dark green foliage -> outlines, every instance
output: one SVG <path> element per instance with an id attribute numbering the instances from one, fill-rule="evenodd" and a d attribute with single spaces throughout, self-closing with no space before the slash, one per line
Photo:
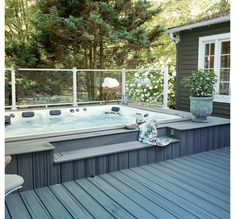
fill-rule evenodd
<path id="1" fill-rule="evenodd" d="M 142 49 L 148 48 L 157 38 L 163 32 L 163 28 L 157 24 L 151 30 L 147 30 L 144 25 L 148 21 L 160 12 L 159 8 L 155 9 L 151 9 L 151 4 L 146 1 L 123 1 L 119 0 L 117 1 L 38 1 L 38 6 L 40 10 L 34 22 L 37 30 L 37 39 L 46 50 L 51 63 L 60 63 L 67 67 L 67 64 L 79 65 L 80 68 L 101 68 L 113 66 L 124 67 L 128 67 L 127 62 L 134 58 L 128 54 L 135 53 Z M 73 54 L 79 52 L 79 58 Z"/>
<path id="2" fill-rule="evenodd" d="M 5 51 L 7 59 L 8 58 L 14 60 L 13 63 L 9 63 L 12 64 L 14 64 L 15 67 L 34 67 L 43 64 L 41 57 L 40 50 L 40 49 L 37 45 L 24 43 L 14 42 L 11 43 L 7 44 L 6 45 Z"/>

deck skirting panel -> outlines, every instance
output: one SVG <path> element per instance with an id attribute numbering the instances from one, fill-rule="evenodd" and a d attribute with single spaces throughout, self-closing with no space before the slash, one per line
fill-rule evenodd
<path id="1" fill-rule="evenodd" d="M 54 150 L 14 155 L 12 157 L 12 161 L 6 168 L 6 173 L 12 173 L 20 175 L 23 177 L 25 182 L 23 187 L 23 191 L 61 183 L 69 181 L 116 171 L 153 163 L 161 161 L 173 159 L 184 156 L 201 152 L 230 146 L 230 124 L 224 125 L 186 130 L 174 130 L 172 137 L 179 139 L 180 140 L 165 147 L 158 147 L 154 146 L 128 151 L 100 156 L 54 164 Z"/>

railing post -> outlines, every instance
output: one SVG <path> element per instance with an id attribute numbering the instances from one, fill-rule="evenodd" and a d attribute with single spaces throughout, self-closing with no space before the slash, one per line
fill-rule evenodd
<path id="1" fill-rule="evenodd" d="M 13 66 L 11 68 L 11 85 L 12 101 L 12 105 L 11 109 L 14 110 L 16 110 L 17 109 L 16 104 L 16 85 L 15 74 L 15 70 Z"/>
<path id="2" fill-rule="evenodd" d="M 77 71 L 76 67 L 73 67 L 73 71 L 72 69 L 73 73 L 73 106 L 76 107 L 77 107 Z"/>
<path id="3" fill-rule="evenodd" d="M 121 74 L 122 72 L 122 104 L 127 104 L 128 102 L 126 92 L 126 87 L 125 89 L 126 85 L 126 73 L 125 69 L 122 69 Z"/>
<path id="4" fill-rule="evenodd" d="M 168 109 L 168 67 L 166 67 L 163 69 L 164 75 L 164 80 L 163 95 L 163 109 Z"/>

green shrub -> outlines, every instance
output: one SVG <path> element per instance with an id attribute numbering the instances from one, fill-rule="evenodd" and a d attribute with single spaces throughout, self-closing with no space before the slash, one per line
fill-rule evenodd
<path id="1" fill-rule="evenodd" d="M 192 72 L 192 75 L 184 77 L 180 84 L 184 85 L 186 87 L 190 88 L 191 96 L 198 97 L 212 97 L 215 91 L 215 85 L 217 81 L 216 75 L 214 71 L 206 70 L 199 69 Z"/>

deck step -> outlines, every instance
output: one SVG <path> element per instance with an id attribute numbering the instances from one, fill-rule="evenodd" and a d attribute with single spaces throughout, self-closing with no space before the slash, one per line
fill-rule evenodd
<path id="1" fill-rule="evenodd" d="M 79 135 L 75 138 L 57 140 L 50 141 L 50 143 L 54 148 L 55 146 L 55 152 L 57 153 L 61 153 L 69 151 L 79 150 L 82 149 L 93 148 L 115 144 L 130 142 L 139 140 L 138 139 L 139 131 L 138 129 L 134 130 L 131 130 L 124 129 L 120 130 L 112 130 L 101 132 L 88 133 Z M 162 128 L 158 130 L 158 134 L 159 136 L 163 136 L 167 135 L 167 133 L 166 128 Z"/>
<path id="2" fill-rule="evenodd" d="M 138 142 L 140 141 L 130 141 L 128 142 L 120 143 L 107 145 L 89 148 L 88 148 L 83 147 L 83 149 L 74 150 L 59 152 L 54 153 L 54 163 L 58 163 L 67 162 L 71 161 L 84 159 L 112 154 L 119 153 L 127 151 L 137 150 L 150 147 L 154 146 L 149 144 Z M 179 142 L 179 139 L 177 139 L 169 137 L 164 137 L 171 140 L 171 144 Z"/>

